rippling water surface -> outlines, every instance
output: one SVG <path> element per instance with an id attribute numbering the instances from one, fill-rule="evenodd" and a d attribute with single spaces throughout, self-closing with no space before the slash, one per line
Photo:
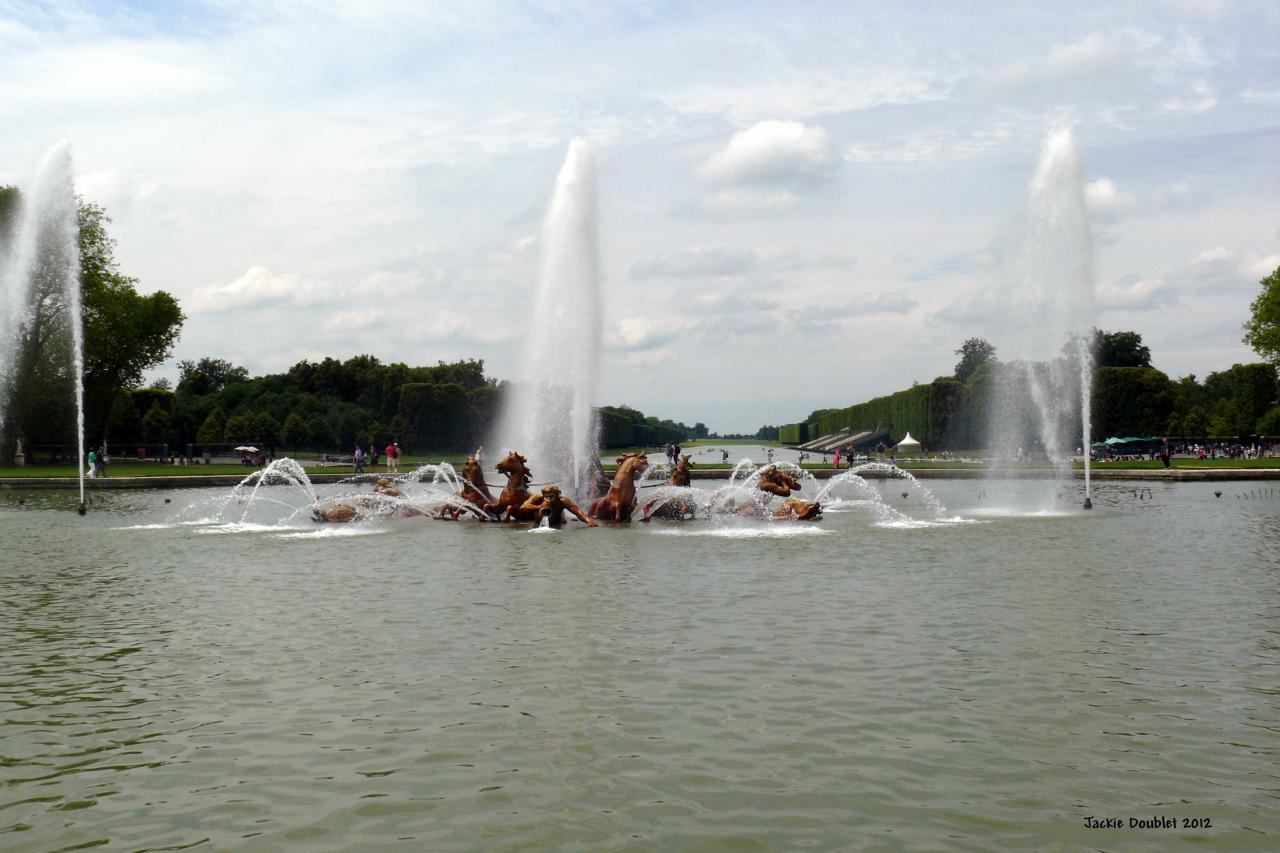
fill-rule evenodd
<path id="1" fill-rule="evenodd" d="M 1240 500 L 1250 485 L 1166 484 L 1139 501 L 1132 485 L 1103 485 L 1093 512 L 1028 517 L 991 508 L 979 481 L 929 483 L 947 507 L 947 523 L 886 522 L 852 501 L 813 525 L 672 523 L 534 533 L 519 528 L 413 519 L 348 526 L 201 523 L 210 491 L 103 493 L 87 518 L 76 517 L 69 493 L 0 493 L 0 849 L 52 850 L 109 843 L 109 849 L 353 849 L 398 843 L 406 849 L 965 849 L 1280 848 L 1280 497 Z M 1211 829 L 1087 829 L 1085 816 L 1210 818 Z M 913 519 L 916 496 L 888 482 L 874 487 Z"/>

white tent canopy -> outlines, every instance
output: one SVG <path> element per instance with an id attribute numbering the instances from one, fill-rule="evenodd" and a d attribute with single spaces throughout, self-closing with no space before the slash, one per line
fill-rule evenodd
<path id="1" fill-rule="evenodd" d="M 921 444 L 908 433 L 905 436 L 894 448 L 899 451 L 921 451 Z"/>

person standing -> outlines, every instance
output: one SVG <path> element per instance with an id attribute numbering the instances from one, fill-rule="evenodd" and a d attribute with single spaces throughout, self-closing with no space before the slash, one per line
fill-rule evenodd
<path id="1" fill-rule="evenodd" d="M 841 448 L 836 446 L 834 453 L 834 461 L 833 468 L 837 470 L 840 468 L 840 462 Z"/>
<path id="2" fill-rule="evenodd" d="M 388 472 L 398 472 L 398 459 L 396 453 L 396 446 L 394 442 L 390 442 L 385 449 L 386 463 Z"/>
<path id="3" fill-rule="evenodd" d="M 363 465 L 364 461 L 364 452 L 360 445 L 356 444 L 353 455 L 355 473 L 364 473 L 364 469 Z"/>
<path id="4" fill-rule="evenodd" d="M 95 478 L 97 473 L 97 457 L 95 448 L 90 448 L 87 459 L 88 470 L 87 475 L 91 478 Z"/>
<path id="5" fill-rule="evenodd" d="M 774 452 L 772 448 L 767 449 L 767 455 L 768 463 L 772 465 L 774 458 Z"/>
<path id="6" fill-rule="evenodd" d="M 103 448 L 98 448 L 96 456 L 96 478 L 104 478 L 107 476 L 105 472 L 107 461 L 105 456 L 105 452 Z"/>

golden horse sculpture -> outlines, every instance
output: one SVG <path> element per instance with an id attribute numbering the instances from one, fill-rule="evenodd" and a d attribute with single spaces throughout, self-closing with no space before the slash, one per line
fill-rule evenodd
<path id="1" fill-rule="evenodd" d="M 462 487 L 455 496 L 477 507 L 476 515 L 483 520 L 489 520 L 483 509 L 495 503 L 484 478 L 482 468 L 473 456 L 469 455 L 463 467 L 461 480 Z M 455 505 L 443 505 L 438 510 L 439 517 L 457 520 L 468 508 Z"/>
<path id="2" fill-rule="evenodd" d="M 590 527 L 598 527 L 596 521 L 585 515 L 577 504 L 562 494 L 558 484 L 550 484 L 542 487 L 540 494 L 531 496 L 514 512 L 508 510 L 508 517 L 513 515 L 520 520 L 533 522 L 536 527 L 544 517 L 548 520 L 548 526 L 559 530 L 565 523 L 564 512 L 567 511 Z"/>
<path id="3" fill-rule="evenodd" d="M 665 499 L 659 498 L 648 502 L 644 505 L 642 521 L 648 522 L 653 518 L 683 519 L 692 518 L 696 513 L 696 507 L 687 497 Z M 691 484 L 691 455 L 682 455 L 667 480 L 667 485 L 689 488 Z"/>
<path id="4" fill-rule="evenodd" d="M 336 504 L 325 508 L 316 507 L 312 509 L 312 517 L 314 521 L 328 523 L 349 523 L 361 517 L 359 508 L 346 504 Z M 373 486 L 373 494 L 394 498 L 405 498 L 404 493 L 393 486 L 390 480 L 380 477 Z M 391 513 L 391 518 L 405 518 L 426 515 L 422 511 L 406 503 L 405 505 L 398 507 Z M 359 506 L 368 509 L 377 509 L 385 504 L 367 496 L 355 501 Z"/>
<path id="5" fill-rule="evenodd" d="M 757 483 L 757 488 L 768 494 L 789 499 L 768 515 L 768 519 L 777 521 L 790 520 L 819 520 L 821 516 L 821 504 L 817 501 L 809 502 L 790 497 L 792 492 L 800 490 L 802 486 L 798 479 L 770 465 L 763 469 Z M 722 506 L 722 511 L 733 513 L 746 517 L 759 518 L 763 516 L 762 507 L 753 502 L 739 506 L 731 499 Z"/>
<path id="6" fill-rule="evenodd" d="M 312 508 L 312 517 L 314 521 L 324 523 L 345 523 L 353 521 L 360 516 L 355 508 L 345 504 L 336 504 L 332 506 L 323 508 L 317 507 Z"/>
<path id="7" fill-rule="evenodd" d="M 517 509 L 530 498 L 528 487 L 532 478 L 526 465 L 527 459 L 514 450 L 495 466 L 495 470 L 507 476 L 507 484 L 496 501 L 485 502 L 481 507 L 483 512 L 491 515 L 504 516 L 512 510 Z"/>
<path id="8" fill-rule="evenodd" d="M 647 457 L 642 453 L 630 453 L 617 456 L 617 466 L 612 483 L 607 494 L 595 501 L 589 513 L 593 518 L 618 522 L 629 521 L 636 505 L 636 482 L 648 466 Z"/>

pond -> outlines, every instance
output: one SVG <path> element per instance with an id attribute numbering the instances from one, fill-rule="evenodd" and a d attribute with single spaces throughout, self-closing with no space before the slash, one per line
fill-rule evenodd
<path id="1" fill-rule="evenodd" d="M 1097 489 L 1094 512 L 1018 513 L 995 510 L 983 480 L 929 482 L 945 512 L 925 507 L 927 493 L 894 480 L 871 484 L 888 515 L 866 494 L 837 502 L 818 523 L 688 521 L 551 530 L 416 518 L 337 526 L 226 515 L 221 490 L 98 492 L 88 517 L 76 517 L 70 492 L 0 493 L 0 710 L 0 849 L 48 850 L 110 843 L 110 849 L 168 849 L 205 842 L 211 849 L 357 849 L 398 843 L 406 849 L 1108 849 L 1189 844 L 1262 850 L 1280 846 L 1280 652 L 1280 495 L 1252 485 L 1105 483 Z M 1129 828 L 1129 819 L 1174 818 L 1175 828 Z M 1087 817 L 1121 819 L 1122 828 L 1088 828 Z M 1044 484 L 1006 483 L 1014 493 Z"/>

